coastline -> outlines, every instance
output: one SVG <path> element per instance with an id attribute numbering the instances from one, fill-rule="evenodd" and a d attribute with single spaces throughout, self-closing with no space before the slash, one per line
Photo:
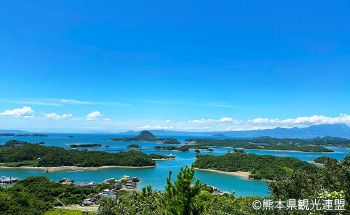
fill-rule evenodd
<path id="1" fill-rule="evenodd" d="M 271 151 L 286 152 L 293 152 L 308 153 L 341 153 L 339 152 L 333 152 L 335 151 L 331 152 L 306 152 L 302 151 L 290 150 L 272 150 L 258 149 L 254 149 L 240 148 L 241 147 L 235 149 L 244 150 L 254 150 L 267 151 Z M 232 146 L 227 147 L 221 146 L 209 146 L 207 147 L 214 148 L 230 148 L 234 149 L 236 147 L 230 147 Z M 332 147 L 335 148 L 337 147 Z"/>
<path id="2" fill-rule="evenodd" d="M 77 170 L 75 169 L 82 170 L 88 170 L 93 171 L 111 168 L 133 168 L 137 169 L 148 168 L 155 168 L 157 165 L 153 166 L 143 166 L 139 167 L 131 166 L 107 166 L 91 167 L 87 167 L 69 166 L 49 167 L 30 167 L 26 166 L 18 167 L 12 167 L 0 166 L 0 170 L 1 168 L 16 169 L 34 169 L 46 171 L 51 172 L 55 172 L 65 170 Z"/>
<path id="3" fill-rule="evenodd" d="M 154 161 L 165 161 L 170 160 L 174 160 L 178 157 L 173 157 L 175 158 L 171 158 L 159 159 L 151 159 Z"/>
<path id="4" fill-rule="evenodd" d="M 267 151 L 271 151 L 286 152 L 293 152 L 308 153 L 340 153 L 338 152 L 333 152 L 335 151 L 331 152 L 307 152 L 292 150 L 271 150 L 257 149 L 244 149 L 247 150 L 256 150 Z"/>
<path id="5" fill-rule="evenodd" d="M 310 163 L 312 163 L 316 165 L 320 165 L 324 166 L 324 164 L 320 163 L 318 163 L 313 161 Z"/>
<path id="6" fill-rule="evenodd" d="M 244 179 L 248 179 L 252 180 L 249 176 L 252 174 L 249 172 L 235 171 L 237 172 L 227 172 L 218 170 L 208 169 L 203 169 L 194 167 L 195 170 L 207 171 L 214 172 L 222 174 L 224 174 L 236 176 L 243 177 Z"/>

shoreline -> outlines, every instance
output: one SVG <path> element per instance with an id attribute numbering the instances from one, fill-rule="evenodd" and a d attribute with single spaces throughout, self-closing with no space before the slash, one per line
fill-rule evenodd
<path id="1" fill-rule="evenodd" d="M 139 167 L 133 166 L 107 166 L 91 167 L 87 167 L 69 166 L 49 167 L 30 167 L 26 166 L 18 167 L 12 167 L 0 166 L 0 170 L 1 168 L 16 169 L 34 169 L 46 171 L 51 172 L 56 172 L 64 170 L 88 170 L 93 171 L 105 169 L 114 168 L 133 168 L 137 169 L 150 168 L 155 168 L 157 165 L 153 166 L 143 166 Z"/>
<path id="2" fill-rule="evenodd" d="M 316 165 L 320 165 L 324 166 L 324 164 L 320 163 L 318 163 L 313 161 L 310 163 L 312 163 Z"/>
<path id="3" fill-rule="evenodd" d="M 151 159 L 154 161 L 165 161 L 170 160 L 174 160 L 178 157 L 173 157 L 175 158 L 171 158 L 159 159 Z"/>
<path id="4" fill-rule="evenodd" d="M 224 171 L 209 169 L 203 169 L 194 167 L 195 170 L 207 171 L 214 172 L 222 174 L 230 175 L 235 176 L 243 177 L 245 179 L 252 180 L 254 180 L 249 177 L 252 174 L 249 172 L 241 172 L 243 171 L 229 172 Z"/>
<path id="5" fill-rule="evenodd" d="M 309 153 L 341 153 L 339 152 L 311 152 L 298 151 L 294 150 L 273 150 L 257 149 L 250 149 L 238 147 L 224 146 L 208 146 L 206 147 L 213 148 L 230 148 L 235 149 L 233 148 L 240 150 L 255 150 L 266 151 L 270 151 L 287 152 L 292 152 Z M 337 147 L 332 147 L 335 148 Z"/>

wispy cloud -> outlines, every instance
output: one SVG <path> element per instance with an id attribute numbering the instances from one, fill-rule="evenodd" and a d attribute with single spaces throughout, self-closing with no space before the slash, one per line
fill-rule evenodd
<path id="1" fill-rule="evenodd" d="M 235 108 L 240 108 L 242 107 L 232 105 L 225 102 L 210 103 L 206 103 L 192 102 L 186 101 L 168 100 L 141 100 L 141 102 L 156 104 L 169 105 L 176 105 L 193 106 L 203 106 L 218 107 Z"/>
<path id="2" fill-rule="evenodd" d="M 18 104 L 31 105 L 36 105 L 53 106 L 61 106 L 61 104 L 54 102 L 48 102 L 37 100 L 1 100 L 1 102 L 8 103 Z"/>
<path id="3" fill-rule="evenodd" d="M 60 115 L 56 113 L 43 113 L 44 117 L 47 119 L 54 120 L 58 120 L 71 118 L 74 116 L 71 114 L 64 114 Z"/>
<path id="4" fill-rule="evenodd" d="M 211 103 L 213 104 L 208 104 L 208 106 L 215 107 L 220 107 L 235 108 L 241 108 L 241 107 L 228 104 L 224 103 Z"/>
<path id="5" fill-rule="evenodd" d="M 64 99 L 44 98 L 23 98 L 25 99 L 15 100 L 0 100 L 1 102 L 18 104 L 31 105 L 40 105 L 53 106 L 72 105 L 102 105 L 121 106 L 130 106 L 130 104 L 119 102 L 105 102 L 87 101 L 71 99 Z"/>

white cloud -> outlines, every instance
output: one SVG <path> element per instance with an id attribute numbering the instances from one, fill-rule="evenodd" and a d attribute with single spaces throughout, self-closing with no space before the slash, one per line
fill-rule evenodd
<path id="1" fill-rule="evenodd" d="M 164 121 L 168 123 L 172 121 L 169 119 L 168 120 Z"/>
<path id="2" fill-rule="evenodd" d="M 1 113 L 0 114 L 0 115 L 7 116 L 22 117 L 27 118 L 31 118 L 33 116 L 34 110 L 33 111 L 31 107 L 24 106 L 22 109 L 19 109 L 7 110 Z"/>
<path id="3" fill-rule="evenodd" d="M 60 102 L 68 104 L 91 104 L 91 102 L 85 101 L 76 100 L 70 99 L 61 99 Z"/>
<path id="4" fill-rule="evenodd" d="M 44 117 L 48 119 L 55 120 L 65 119 L 70 118 L 74 115 L 70 114 L 67 114 L 59 115 L 55 113 L 43 113 Z"/>
<path id="5" fill-rule="evenodd" d="M 157 126 L 145 125 L 147 126 L 137 127 L 137 129 L 150 129 L 155 130 L 168 129 L 172 129 L 175 127 L 171 126 Z"/>
<path id="6" fill-rule="evenodd" d="M 103 116 L 99 111 L 96 111 L 92 112 L 86 116 L 86 119 L 89 120 L 93 120 L 98 119 L 103 117 Z"/>
<path id="7" fill-rule="evenodd" d="M 342 123 L 350 125 L 350 115 L 345 114 L 341 114 L 336 117 L 328 117 L 321 115 L 316 115 L 308 117 L 289 118 L 281 120 L 277 119 L 259 118 L 254 119 L 250 120 L 236 120 L 232 118 L 226 117 L 222 118 L 218 120 L 211 119 L 191 120 L 187 123 L 210 126 L 214 131 L 215 129 L 220 130 L 230 128 L 233 130 L 248 130 L 263 129 L 281 127 L 287 128 L 296 127 L 305 127 L 313 125 L 328 124 L 342 124 Z"/>
<path id="8" fill-rule="evenodd" d="M 223 122 L 230 122 L 235 121 L 233 119 L 228 117 L 223 117 L 225 118 L 222 118 L 218 121 Z"/>

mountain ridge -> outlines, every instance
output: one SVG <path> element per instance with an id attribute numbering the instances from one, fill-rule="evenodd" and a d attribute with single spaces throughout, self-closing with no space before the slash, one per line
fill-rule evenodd
<path id="1" fill-rule="evenodd" d="M 292 127 L 294 128 L 283 128 L 279 127 L 272 129 L 255 130 L 239 131 L 228 131 L 206 132 L 194 132 L 182 131 L 160 130 L 149 130 L 152 134 L 166 136 L 166 135 L 177 136 L 206 136 L 211 137 L 214 135 L 222 135 L 230 137 L 253 137 L 268 136 L 278 138 L 312 138 L 329 136 L 336 137 L 350 138 L 350 127 L 345 124 L 322 124 L 320 125 L 313 125 L 308 127 L 302 128 Z M 132 135 L 139 134 L 140 131 L 128 131 L 119 134 Z"/>

